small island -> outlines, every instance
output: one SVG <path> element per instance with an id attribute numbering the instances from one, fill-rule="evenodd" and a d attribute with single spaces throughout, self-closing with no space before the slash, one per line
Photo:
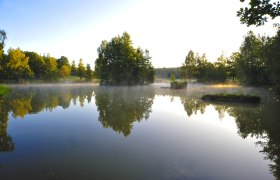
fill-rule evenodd
<path id="1" fill-rule="evenodd" d="M 230 102 L 247 103 L 260 103 L 261 99 L 259 96 L 242 95 L 228 94 L 220 94 L 216 95 L 204 95 L 201 99 L 204 101 L 215 101 Z"/>

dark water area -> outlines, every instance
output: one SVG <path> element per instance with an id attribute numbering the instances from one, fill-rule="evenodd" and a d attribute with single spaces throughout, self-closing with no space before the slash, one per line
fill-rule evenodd
<path id="1" fill-rule="evenodd" d="M 162 88 L 165 84 L 137 87 L 100 87 L 96 85 L 72 85 L 68 84 L 56 85 L 32 85 L 12 86 L 13 91 L 9 94 L 0 98 L 0 180 L 29 179 L 60 179 L 193 179 L 280 179 L 280 105 L 277 98 L 267 91 L 261 88 L 239 87 L 227 87 L 196 85 L 190 85 L 184 90 L 173 90 Z M 218 103 L 204 102 L 200 99 L 204 94 L 227 93 L 261 95 L 261 103 L 257 105 L 234 103 Z"/>

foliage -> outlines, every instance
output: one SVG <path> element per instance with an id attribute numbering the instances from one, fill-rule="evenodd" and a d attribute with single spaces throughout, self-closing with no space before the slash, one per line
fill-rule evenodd
<path id="1" fill-rule="evenodd" d="M 43 80 L 48 81 L 57 81 L 59 77 L 65 78 L 71 74 L 73 76 L 79 76 L 80 78 L 93 79 L 93 72 L 91 69 L 87 69 L 87 73 L 86 75 L 86 69 L 81 61 L 79 64 L 77 69 L 76 65 L 74 60 L 70 66 L 68 57 L 62 56 L 58 59 L 52 57 L 48 54 L 43 56 L 35 52 L 26 51 L 22 52 L 19 48 L 15 49 L 9 49 L 8 54 L 4 54 L 4 49 L 5 41 L 7 38 L 5 30 L 0 30 L 0 80 L 9 82 L 14 81 L 24 81 L 28 80 L 37 81 Z"/>
<path id="2" fill-rule="evenodd" d="M 70 75 L 70 71 L 71 71 L 69 66 L 65 65 L 61 66 L 61 67 L 59 71 L 59 76 L 63 78 L 64 78 Z"/>
<path id="3" fill-rule="evenodd" d="M 112 38 L 110 42 L 102 41 L 101 46 L 97 49 L 98 57 L 95 62 L 95 71 L 97 78 L 99 78 L 101 84 L 120 85 L 124 85 L 145 84 L 153 83 L 155 71 L 150 61 L 151 59 L 147 50 L 145 51 L 139 48 L 135 49 L 132 45 L 132 42 L 129 34 L 125 32 L 121 37 L 119 36 Z"/>
<path id="4" fill-rule="evenodd" d="M 57 80 L 58 76 L 57 74 L 58 72 L 57 64 L 58 65 L 55 58 L 54 58 L 49 55 L 46 56 L 43 57 L 43 58 L 45 62 L 46 73 L 45 74 L 44 79 L 48 81 L 53 81 Z"/>
<path id="5" fill-rule="evenodd" d="M 277 33 L 277 35 L 271 39 L 271 43 L 268 46 L 267 51 L 267 57 L 269 57 L 268 62 L 268 69 L 270 73 L 269 74 L 270 79 L 272 83 L 277 85 L 280 86 L 280 29 Z"/>
<path id="6" fill-rule="evenodd" d="M 78 72 L 77 74 L 77 69 L 74 59 L 71 64 L 71 75 L 73 76 L 77 76 Z"/>
<path id="7" fill-rule="evenodd" d="M 58 70 L 59 69 L 64 65 L 70 68 L 70 65 L 67 57 L 63 56 L 60 57 L 62 58 L 57 59 L 58 68 L 57 66 Z"/>
<path id="8" fill-rule="evenodd" d="M 193 51 L 191 49 L 188 53 L 188 54 L 185 59 L 185 61 L 181 67 L 180 68 L 180 73 L 182 78 L 187 79 L 187 78 L 191 79 L 196 77 L 197 71 L 196 73 L 197 59 L 196 60 L 195 55 Z"/>
<path id="9" fill-rule="evenodd" d="M 178 67 L 174 68 L 169 68 L 163 67 L 165 68 L 156 68 L 155 70 L 155 74 L 156 78 L 163 79 L 170 79 L 171 75 L 173 74 L 177 79 L 181 77 L 180 74 L 180 69 Z"/>
<path id="10" fill-rule="evenodd" d="M 45 66 L 45 62 L 42 56 L 41 57 L 38 53 L 34 52 L 30 52 L 27 51 L 23 53 L 29 58 L 28 64 L 31 70 L 34 74 L 34 76 L 36 79 L 40 79 L 40 78 L 44 77 L 46 68 Z"/>
<path id="11" fill-rule="evenodd" d="M 267 22 L 268 17 L 272 18 L 273 19 L 279 16 L 280 16 L 280 2 L 278 1 L 271 2 L 270 0 L 250 0 L 249 5 L 249 7 L 242 8 L 241 7 L 239 11 L 237 11 L 237 16 L 239 16 L 242 24 L 247 24 L 247 26 L 253 25 L 260 26 Z M 245 2 L 245 0 L 240 0 L 241 2 Z"/>
<path id="12" fill-rule="evenodd" d="M 77 70 L 78 75 L 80 78 L 81 80 L 85 75 L 86 69 L 83 63 L 83 60 L 81 59 L 80 58 Z"/>
<path id="13" fill-rule="evenodd" d="M 7 39 L 6 32 L 4 30 L 0 30 L 0 61 L 1 61 L 3 57 L 4 51 L 5 40 Z"/>
<path id="14" fill-rule="evenodd" d="M 93 78 L 94 77 L 93 72 L 91 69 L 90 64 L 87 64 L 85 73 L 85 77 L 86 81 L 91 81 Z"/>
<path id="15" fill-rule="evenodd" d="M 227 62 L 228 60 L 222 54 L 218 59 L 216 63 L 212 63 L 208 62 L 206 55 L 205 53 L 201 56 L 197 53 L 195 56 L 192 50 L 190 50 L 183 64 L 180 68 L 181 76 L 187 79 L 195 79 L 200 82 L 225 82 L 227 77 L 227 70 L 228 66 Z"/>
<path id="16" fill-rule="evenodd" d="M 16 49 L 9 49 L 8 52 L 8 57 L 4 59 L 3 65 L 4 69 L 3 68 L 4 74 L 5 74 L 7 79 L 14 79 L 18 81 L 20 79 L 26 79 L 31 78 L 33 74 L 28 64 L 29 58 L 25 56 L 25 54 L 18 48 Z"/>
<path id="17" fill-rule="evenodd" d="M 240 48 L 240 54 L 236 62 L 236 67 L 237 75 L 241 83 L 249 85 L 263 85 L 268 83 L 269 81 L 269 76 L 267 67 L 268 63 L 264 53 L 266 53 L 264 51 L 266 44 L 266 39 L 264 36 L 263 38 L 255 36 L 253 32 L 249 31 L 247 35 L 246 35 L 243 43 Z"/>

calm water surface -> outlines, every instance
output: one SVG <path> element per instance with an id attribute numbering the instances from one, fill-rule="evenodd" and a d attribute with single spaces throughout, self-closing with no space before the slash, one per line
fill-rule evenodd
<path id="1" fill-rule="evenodd" d="M 165 84 L 140 87 L 102 87 L 91 85 L 66 85 L 48 85 L 14 86 L 12 93 L 4 97 L 0 97 L 0 179 L 6 180 L 15 179 L 68 179 L 184 179 L 276 179 L 280 177 L 280 106 L 277 99 L 267 91 L 260 89 L 237 87 L 228 88 L 212 86 L 190 85 L 187 90 L 174 90 L 159 88 Z M 262 101 L 260 105 L 237 104 L 213 104 L 201 101 L 201 95 L 209 93 L 227 93 L 225 92 L 261 95 Z"/>

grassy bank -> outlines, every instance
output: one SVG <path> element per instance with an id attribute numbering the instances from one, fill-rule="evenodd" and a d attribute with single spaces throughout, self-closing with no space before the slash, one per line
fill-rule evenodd
<path id="1" fill-rule="evenodd" d="M 0 85 L 0 96 L 1 96 L 9 92 L 10 90 L 11 92 L 11 88 L 8 87 L 3 85 Z"/>

